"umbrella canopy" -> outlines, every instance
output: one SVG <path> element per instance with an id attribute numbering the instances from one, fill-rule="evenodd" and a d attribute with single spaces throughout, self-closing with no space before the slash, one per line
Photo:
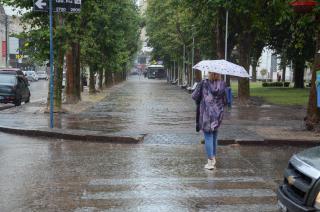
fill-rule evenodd
<path id="1" fill-rule="evenodd" d="M 225 60 L 203 60 L 195 65 L 193 68 L 201 71 L 205 71 L 217 73 L 224 75 L 228 75 L 235 76 L 239 77 L 250 78 L 249 74 L 248 73 L 243 67 L 227 61 Z"/>

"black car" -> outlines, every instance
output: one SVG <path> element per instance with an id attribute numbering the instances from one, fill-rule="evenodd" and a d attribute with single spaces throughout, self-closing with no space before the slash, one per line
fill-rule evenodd
<path id="1" fill-rule="evenodd" d="M 278 202 L 280 207 L 282 211 L 297 212 L 316 211 L 320 211 L 320 146 L 308 149 L 300 153 L 295 155 L 290 159 L 289 164 L 284 174 L 284 180 L 283 184 L 279 188 L 277 194 L 279 202 Z"/>
<path id="2" fill-rule="evenodd" d="M 0 71 L 0 103 L 12 103 L 16 105 L 14 106 L 20 106 L 22 101 L 23 102 L 28 103 L 30 100 L 30 95 L 31 97 L 30 91 L 28 87 L 28 82 L 24 76 L 16 73 L 15 71 Z"/>

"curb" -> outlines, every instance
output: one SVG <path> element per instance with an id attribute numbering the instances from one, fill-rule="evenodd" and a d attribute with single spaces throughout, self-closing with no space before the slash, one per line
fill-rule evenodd
<path id="1" fill-rule="evenodd" d="M 233 142 L 233 144 L 246 145 L 252 145 L 271 146 L 316 146 L 320 145 L 320 140 L 310 140 L 292 139 L 267 139 L 253 140 L 249 140 L 235 139 Z"/>
<path id="2" fill-rule="evenodd" d="M 89 142 L 111 143 L 122 144 L 137 144 L 143 142 L 144 138 L 144 135 L 130 136 L 122 136 L 109 134 L 105 134 L 98 132 L 87 131 L 75 130 L 68 130 L 46 129 L 32 129 L 12 128 L 0 126 L 0 132 L 11 134 L 28 136 L 33 137 L 42 137 L 60 139 L 71 140 L 75 140 Z"/>
<path id="3" fill-rule="evenodd" d="M 33 137 L 40 137 L 60 139 L 89 142 L 109 143 L 124 144 L 138 144 L 143 142 L 145 135 L 141 134 L 132 136 L 133 135 L 119 135 L 107 134 L 100 132 L 80 130 L 73 130 L 51 129 L 47 128 L 37 129 L 10 128 L 8 127 L 0 126 L 0 132 L 11 134 L 28 136 Z M 222 139 L 217 141 L 221 145 L 228 145 L 267 146 L 302 146 L 311 147 L 320 145 L 320 140 L 312 140 L 290 139 L 257 139 L 253 140 L 247 139 Z M 204 141 L 199 142 L 204 144 Z"/>
<path id="4" fill-rule="evenodd" d="M 319 146 L 320 144 L 320 140 L 311 140 L 291 139 L 258 139 L 254 140 L 238 139 L 221 139 L 223 140 L 218 140 L 218 144 L 221 145 L 233 145 L 262 146 L 301 146 L 310 147 Z M 205 141 L 201 141 L 202 145 Z"/>

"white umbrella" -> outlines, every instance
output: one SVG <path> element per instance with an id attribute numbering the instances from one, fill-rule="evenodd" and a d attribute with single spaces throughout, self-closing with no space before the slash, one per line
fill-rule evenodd
<path id="1" fill-rule="evenodd" d="M 193 68 L 204 72 L 205 71 L 217 73 L 224 75 L 228 75 L 235 76 L 239 77 L 250 78 L 250 77 L 248 73 L 243 67 L 227 61 L 225 60 L 203 60 L 195 65 Z"/>

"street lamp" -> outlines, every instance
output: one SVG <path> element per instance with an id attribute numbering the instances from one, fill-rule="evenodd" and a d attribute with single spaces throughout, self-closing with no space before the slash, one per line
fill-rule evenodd
<path id="1" fill-rule="evenodd" d="M 228 60 L 227 56 L 228 48 L 228 29 L 229 15 L 229 11 L 226 5 L 226 19 L 225 28 L 226 26 L 225 33 L 225 58 L 226 62 Z M 227 76 L 225 75 L 224 74 L 224 79 L 228 84 L 230 83 L 228 79 L 227 81 Z M 226 2 L 227 4 L 227 1 Z"/>

